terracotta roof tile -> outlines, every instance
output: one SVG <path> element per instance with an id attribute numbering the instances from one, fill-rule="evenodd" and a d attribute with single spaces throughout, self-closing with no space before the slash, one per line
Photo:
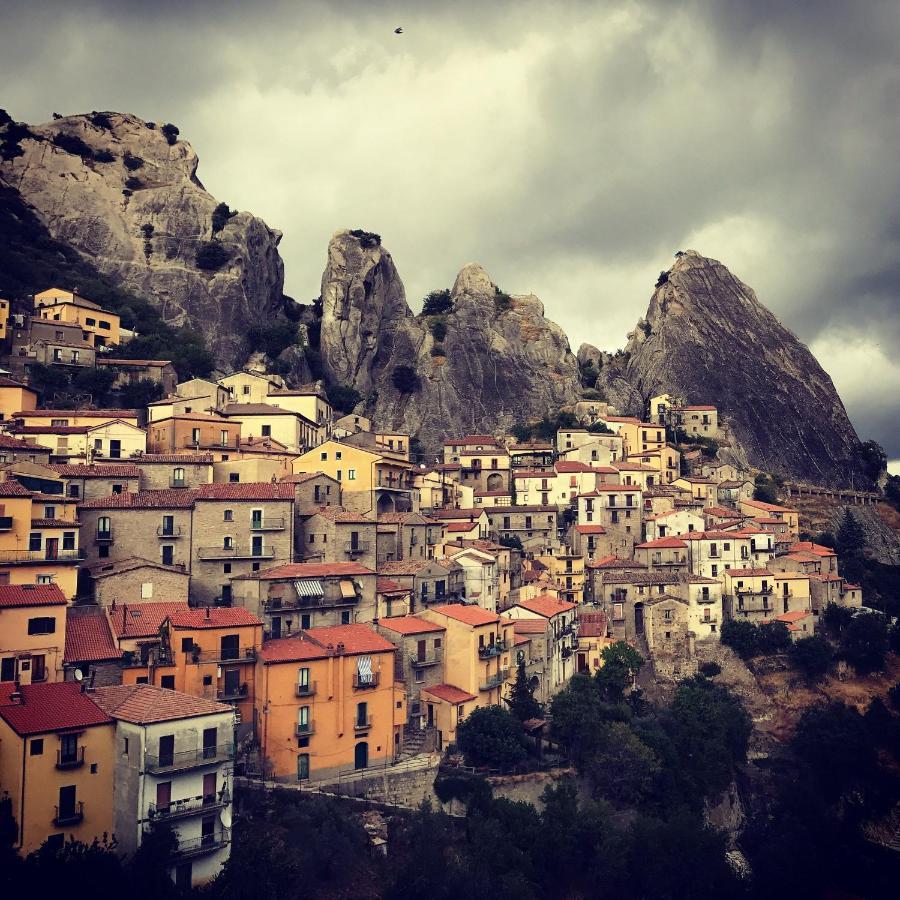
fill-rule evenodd
<path id="1" fill-rule="evenodd" d="M 118 659 L 123 655 L 113 638 L 105 611 L 99 607 L 85 606 L 67 608 L 64 660 L 66 664 Z"/>
<path id="2" fill-rule="evenodd" d="M 81 685 L 76 682 L 56 682 L 20 686 L 20 693 L 24 702 L 12 703 L 9 698 L 11 685 L 6 684 L 0 707 L 0 715 L 14 731 L 21 736 L 84 728 L 108 723 L 112 721 L 103 709 L 86 693 L 82 693 Z"/>
<path id="3" fill-rule="evenodd" d="M 358 563 L 352 562 L 327 562 L 325 563 L 290 563 L 255 573 L 252 577 L 264 580 L 273 580 L 290 578 L 317 577 L 338 577 L 376 575 L 374 571 Z"/>
<path id="4" fill-rule="evenodd" d="M 537 619 L 518 619 L 514 621 L 514 632 L 518 634 L 544 634 L 548 626 L 547 621 L 542 617 Z"/>
<path id="5" fill-rule="evenodd" d="M 264 644 L 260 655 L 265 664 L 298 661 L 306 659 L 326 658 L 333 655 L 338 645 L 343 645 L 344 654 L 351 655 L 389 652 L 394 652 L 396 647 L 370 626 L 362 624 L 349 624 L 308 629 L 295 636 L 268 641 Z"/>
<path id="6" fill-rule="evenodd" d="M 439 699 L 452 704 L 458 704 L 471 701 L 477 699 L 475 695 L 469 693 L 453 685 L 444 683 L 427 687 L 421 689 L 421 693 L 426 693 L 436 697 Z"/>
<path id="7" fill-rule="evenodd" d="M 173 627 L 180 628 L 200 629 L 205 628 L 226 628 L 246 626 L 258 626 L 263 624 L 259 619 L 243 607 L 206 607 L 202 609 L 192 608 L 180 611 L 168 616 Z"/>
<path id="8" fill-rule="evenodd" d="M 198 501 L 216 501 L 223 500 L 272 501 L 283 500 L 288 501 L 294 499 L 294 490 L 292 484 L 281 482 L 219 482 L 200 485 L 194 489 L 195 496 Z"/>
<path id="9" fill-rule="evenodd" d="M 125 492 L 104 497 L 83 501 L 78 505 L 82 509 L 188 509 L 193 507 L 196 491 L 188 489 L 164 489 L 133 492 Z"/>
<path id="10" fill-rule="evenodd" d="M 59 586 L 55 584 L 25 584 L 19 585 L 8 584 L 0 586 L 0 608 L 66 605 L 67 601 Z"/>
<path id="11" fill-rule="evenodd" d="M 418 574 L 421 570 L 437 562 L 436 560 L 420 559 L 410 559 L 408 560 L 401 560 L 387 561 L 380 564 L 378 568 L 380 575 L 393 576 L 414 575 Z"/>
<path id="12" fill-rule="evenodd" d="M 385 618 L 379 620 L 379 624 L 383 627 L 396 633 L 406 635 L 446 631 L 445 627 L 433 622 L 428 621 L 413 615 Z"/>
<path id="13" fill-rule="evenodd" d="M 446 604 L 432 607 L 431 610 L 463 623 L 473 626 L 480 626 L 500 622 L 498 615 L 478 606 L 459 604 Z"/>
<path id="14" fill-rule="evenodd" d="M 212 464 L 214 460 L 212 454 L 208 453 L 189 454 L 179 453 L 146 453 L 136 457 L 131 457 L 129 462 L 133 465 L 150 464 L 170 464 L 195 465 Z"/>
<path id="15" fill-rule="evenodd" d="M 186 602 L 138 602 L 118 604 L 108 610 L 112 631 L 118 639 L 156 636 L 163 622 L 168 618 L 180 612 L 188 611 L 189 607 Z"/>
<path id="16" fill-rule="evenodd" d="M 104 409 L 88 410 L 82 409 L 78 410 L 40 409 L 39 410 L 21 411 L 13 413 L 12 418 L 122 418 L 126 419 L 138 417 L 139 409 Z"/>
<path id="17" fill-rule="evenodd" d="M 120 685 L 96 688 L 91 695 L 98 705 L 114 718 L 137 724 L 145 724 L 232 712 L 232 708 L 226 704 L 220 703 L 172 690 L 142 684 L 138 685 Z"/>
<path id="18" fill-rule="evenodd" d="M 575 525 L 575 531 L 580 534 L 606 534 L 606 529 L 601 525 L 591 524 Z"/>
<path id="19" fill-rule="evenodd" d="M 677 537 L 669 536 L 661 538 L 636 545 L 635 549 L 662 549 L 666 548 L 677 549 L 687 549 L 687 544 L 682 540 Z"/>
<path id="20" fill-rule="evenodd" d="M 558 614 L 570 611 L 576 608 L 577 604 L 567 601 L 559 599 L 548 594 L 543 594 L 529 600 L 521 601 L 516 605 L 524 609 L 542 616 L 548 618 Z"/>
<path id="21" fill-rule="evenodd" d="M 319 506 L 314 514 L 336 523 L 359 524 L 376 524 L 375 518 L 367 514 L 350 509 L 338 506 Z"/>
<path id="22" fill-rule="evenodd" d="M 67 465 L 52 465 L 48 467 L 62 477 L 101 478 L 139 478 L 141 473 L 138 467 L 128 464 L 94 464 L 90 465 L 80 464 L 71 464 Z"/>

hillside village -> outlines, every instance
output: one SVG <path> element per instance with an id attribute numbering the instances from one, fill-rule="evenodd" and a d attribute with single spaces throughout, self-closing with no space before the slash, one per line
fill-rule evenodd
<path id="1" fill-rule="evenodd" d="M 448 434 L 440 458 L 417 461 L 413 435 L 380 432 L 362 415 L 334 410 L 321 383 L 289 388 L 281 377 L 257 369 L 179 381 L 171 361 L 117 356 L 130 335 L 116 315 L 77 293 L 53 287 L 36 295 L 30 315 L 17 314 L 0 302 L 0 334 L 9 360 L 0 386 L 0 795 L 9 800 L 18 826 L 17 850 L 115 832 L 124 851 L 135 850 L 151 822 L 172 822 L 178 837 L 169 865 L 177 884 L 196 885 L 214 878 L 229 856 L 234 771 L 279 784 L 326 785 L 349 772 L 382 769 L 454 750 L 458 729 L 477 708 L 506 704 L 522 672 L 533 699 L 545 707 L 577 673 L 596 673 L 608 648 L 623 642 L 638 650 L 657 682 L 675 682 L 698 673 L 701 647 L 717 643 L 727 622 L 782 623 L 793 640 L 814 635 L 830 606 L 866 614 L 861 588 L 843 578 L 835 551 L 808 538 L 791 503 L 760 499 L 759 474 L 744 466 L 717 408 L 662 395 L 651 398 L 643 421 L 596 399 L 576 402 L 551 441 L 524 434 Z M 54 394 L 34 382 L 33 367 L 66 372 L 107 370 L 118 396 L 160 396 L 136 408 L 96 408 L 87 394 L 74 408 L 54 408 Z M 536 715 L 527 726 L 539 742 L 549 723 Z"/>

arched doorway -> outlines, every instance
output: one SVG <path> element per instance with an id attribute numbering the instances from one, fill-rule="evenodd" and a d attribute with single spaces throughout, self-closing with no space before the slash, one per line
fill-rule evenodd
<path id="1" fill-rule="evenodd" d="M 487 476 L 487 491 L 502 490 L 504 487 L 504 477 L 499 473 L 493 473 Z"/>
<path id="2" fill-rule="evenodd" d="M 368 742 L 360 742 L 355 745 L 354 758 L 354 768 L 357 770 L 368 768 Z"/>
<path id="3" fill-rule="evenodd" d="M 388 493 L 383 493 L 378 497 L 377 504 L 377 513 L 380 514 L 387 513 L 395 511 L 395 505 L 392 496 Z"/>

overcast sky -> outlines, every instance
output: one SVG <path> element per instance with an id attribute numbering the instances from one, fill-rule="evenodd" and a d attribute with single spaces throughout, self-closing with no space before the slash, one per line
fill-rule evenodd
<path id="1" fill-rule="evenodd" d="M 394 257 L 414 310 L 428 290 L 449 285 L 463 263 L 479 261 L 508 293 L 536 293 L 576 347 L 584 340 L 614 350 L 644 312 L 658 271 L 669 266 L 676 249 L 690 247 L 722 261 L 810 346 L 835 381 L 862 438 L 874 437 L 900 458 L 900 303 L 900 3 L 841 0 L 645 0 L 587 3 L 419 2 L 247 3 L 199 0 L 25 2 L 0 0 L 0 102 L 18 119 L 42 123 L 53 113 L 116 110 L 177 124 L 201 156 L 200 178 L 217 198 L 261 216 L 282 232 L 287 294 L 306 302 L 317 295 L 328 237 L 342 226 L 378 231 Z"/>

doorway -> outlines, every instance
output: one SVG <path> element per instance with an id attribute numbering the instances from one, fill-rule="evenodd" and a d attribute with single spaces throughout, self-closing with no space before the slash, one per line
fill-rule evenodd
<path id="1" fill-rule="evenodd" d="M 360 770 L 368 767 L 368 742 L 361 742 L 356 744 L 354 752 L 354 770 Z"/>

